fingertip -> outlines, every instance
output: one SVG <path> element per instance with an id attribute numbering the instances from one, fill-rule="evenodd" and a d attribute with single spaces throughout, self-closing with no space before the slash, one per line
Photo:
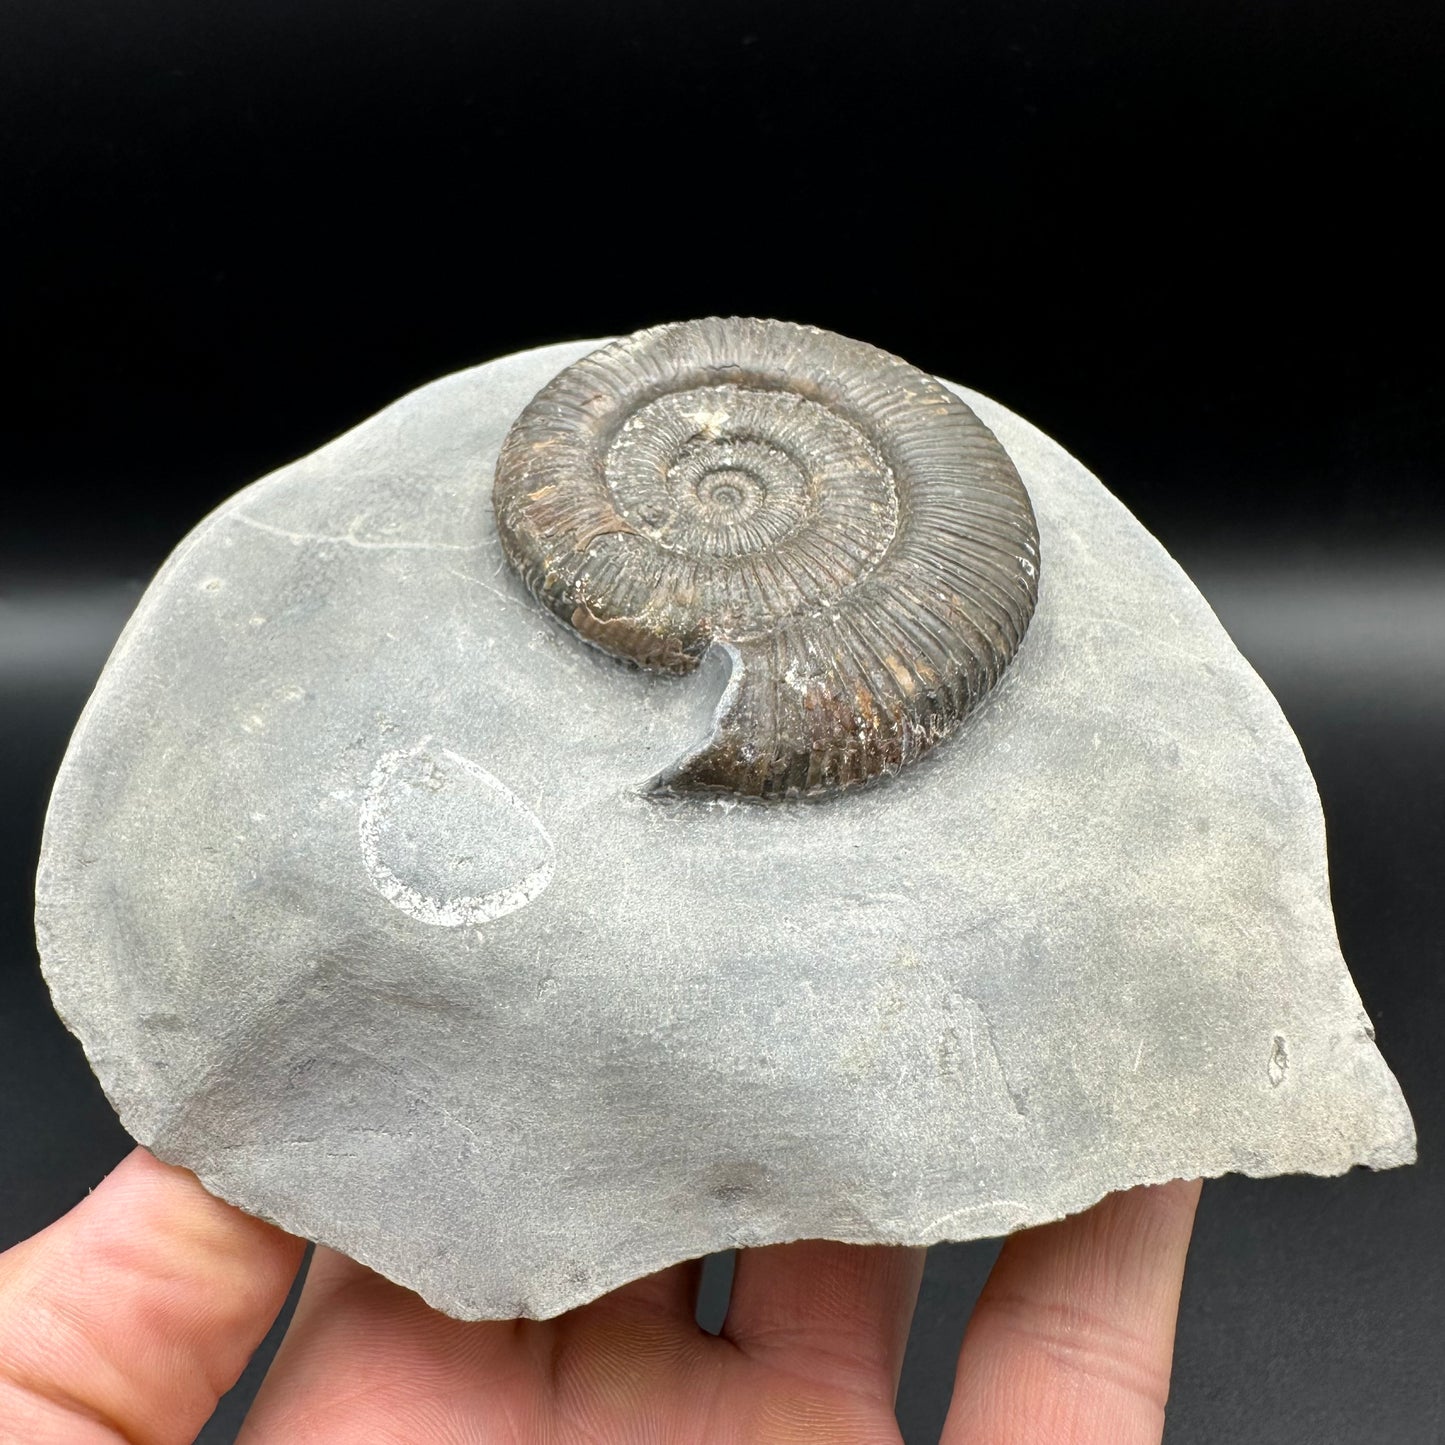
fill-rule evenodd
<path id="1" fill-rule="evenodd" d="M 304 1251 L 304 1242 L 215 1198 L 191 1173 L 137 1148 L 65 1217 L 0 1257 L 0 1374 L 14 1391 L 62 1404 L 79 1421 L 102 1422 L 124 1438 L 189 1441 L 239 1374 L 280 1308 Z"/>

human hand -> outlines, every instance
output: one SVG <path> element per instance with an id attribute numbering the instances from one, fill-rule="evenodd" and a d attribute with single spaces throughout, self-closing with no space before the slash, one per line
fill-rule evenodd
<path id="1" fill-rule="evenodd" d="M 431 1310 L 415 1295 L 328 1249 L 317 1250 L 292 1323 L 240 1437 L 244 1445 L 518 1445 L 528 1442 L 838 1442 L 873 1445 L 900 1440 L 892 1409 L 924 1251 L 808 1242 L 741 1251 L 723 1334 L 714 1338 L 693 1322 L 699 1263 L 677 1264 L 554 1320 L 462 1323 Z M 53 1226 L 0 1256 L 0 1440 L 10 1445 L 177 1445 L 192 1440 L 276 1317 L 302 1256 L 302 1242 L 211 1197 L 191 1174 L 137 1149 L 89 1197 Z M 1180 1284 L 1200 1184 L 1183 1182 L 1112 1195 L 1085 1213 L 1008 1239 L 968 1327 L 943 1438 L 945 1445 L 1154 1445 L 1161 1437 Z"/>

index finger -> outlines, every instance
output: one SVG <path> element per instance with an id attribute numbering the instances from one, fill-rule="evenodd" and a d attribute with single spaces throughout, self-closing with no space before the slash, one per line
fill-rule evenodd
<path id="1" fill-rule="evenodd" d="M 1198 1180 L 1142 1187 L 1109 1196 L 1085 1212 L 1008 1238 L 969 1323 L 942 1445 L 1008 1440 L 1013 1445 L 1158 1445 L 1162 1434 L 1182 1276 L 1200 1188 Z"/>
<path id="2" fill-rule="evenodd" d="M 51 1226 L 0 1256 L 0 1441 L 40 1445 L 115 1445 L 116 1441 L 190 1442 L 239 1374 L 283 1304 L 305 1243 L 209 1195 L 191 1172 L 162 1163 L 138 1147 L 79 1205 Z"/>

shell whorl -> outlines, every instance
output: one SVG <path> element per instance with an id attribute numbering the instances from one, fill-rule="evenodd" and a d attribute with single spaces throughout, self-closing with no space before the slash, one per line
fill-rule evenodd
<path id="1" fill-rule="evenodd" d="M 494 486 L 494 511 L 504 551 L 535 597 L 590 642 L 645 667 L 689 672 L 711 645 L 725 646 L 733 668 L 708 739 L 652 781 L 661 793 L 721 791 L 762 798 L 823 794 L 897 771 L 943 738 L 1000 677 L 1022 641 L 1037 598 L 1038 533 L 1027 491 L 1004 449 L 968 406 L 934 379 L 880 349 L 815 328 L 771 320 L 715 318 L 659 326 L 616 341 L 564 369 L 524 410 L 502 445 Z"/>

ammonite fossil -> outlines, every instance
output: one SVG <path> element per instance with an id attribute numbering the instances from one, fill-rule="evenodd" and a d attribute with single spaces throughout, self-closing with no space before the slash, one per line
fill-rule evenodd
<path id="1" fill-rule="evenodd" d="M 1004 449 L 968 406 L 932 378 L 884 350 L 816 328 L 771 320 L 715 318 L 655 327 L 615 342 L 563 370 L 526 408 L 502 446 L 493 490 L 497 525 L 505 551 L 534 595 L 589 642 L 643 667 L 691 671 L 711 645 L 725 648 L 733 668 L 709 738 L 653 781 L 660 792 L 726 791 L 761 799 L 822 794 L 897 771 L 940 741 L 996 682 L 1021 643 L 1038 595 L 1038 533 L 1028 494 Z"/>
<path id="2" fill-rule="evenodd" d="M 36 934 L 49 986 L 131 1135 L 232 1203 L 353 1257 L 461 1319 L 550 1317 L 685 1258 L 790 1239 L 921 1245 L 1042 1225 L 1132 1185 L 1227 1172 L 1333 1174 L 1412 1159 L 1414 1128 L 1338 951 L 1317 789 L 1279 708 L 1173 559 L 1067 451 L 987 397 L 967 397 L 1015 458 L 1047 531 L 1048 616 L 1033 621 L 1012 695 L 991 697 L 988 746 L 942 748 L 889 786 L 804 805 L 708 806 L 629 795 L 705 709 L 734 726 L 691 763 L 694 777 L 780 792 L 883 771 L 931 738 L 998 669 L 1026 619 L 1032 529 L 1006 463 L 966 409 L 892 359 L 802 329 L 719 321 L 605 348 L 594 339 L 507 356 L 422 388 L 215 510 L 174 553 L 141 601 L 75 730 L 50 803 L 36 884 Z M 475 459 L 497 455 L 525 400 L 542 393 L 503 466 L 503 512 L 543 594 L 611 646 L 682 667 L 724 635 L 692 684 L 586 652 L 501 566 Z M 710 695 L 730 649 L 741 699 Z"/>

